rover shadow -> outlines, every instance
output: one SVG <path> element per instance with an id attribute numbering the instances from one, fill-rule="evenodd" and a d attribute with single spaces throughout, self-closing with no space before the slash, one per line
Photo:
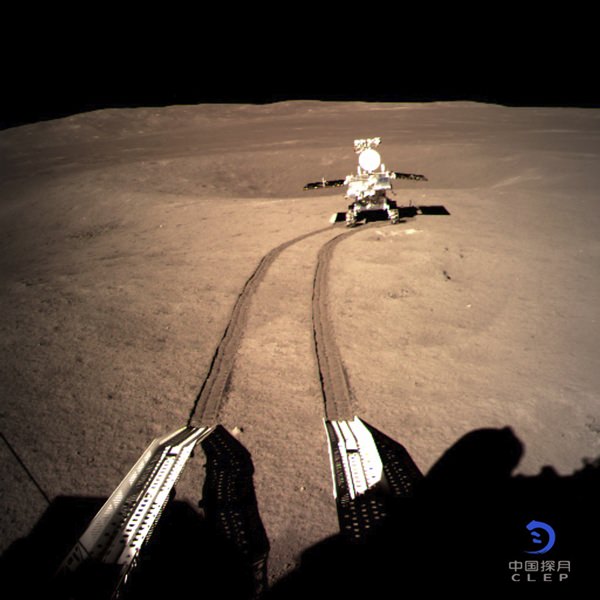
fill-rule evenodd
<path id="1" fill-rule="evenodd" d="M 206 473 L 201 508 L 171 498 L 119 595 L 119 600 L 136 600 L 165 597 L 220 597 L 244 600 L 259 598 L 265 590 L 267 578 L 266 567 L 269 545 L 258 511 L 252 476 L 254 470 L 249 452 L 222 427 L 218 426 L 202 443 L 206 456 Z M 61 581 L 55 579 L 56 571 L 106 500 L 102 498 L 63 497 L 56 497 L 28 536 L 13 543 L 0 559 L 0 576 L 5 590 L 14 590 L 14 597 L 48 598 L 52 600 L 108 600 L 112 595 L 118 573 L 114 568 L 90 561 L 74 574 Z"/>
<path id="2" fill-rule="evenodd" d="M 419 215 L 430 216 L 449 216 L 451 213 L 442 205 L 413 205 L 409 206 L 396 206 L 399 214 L 399 222 L 402 223 Z M 366 223 L 382 221 L 388 221 L 388 216 L 386 210 L 372 210 L 360 213 L 357 217 L 357 223 L 361 222 Z M 345 212 L 338 212 L 335 216 L 335 223 L 345 222 Z"/>
<path id="3" fill-rule="evenodd" d="M 427 215 L 436 216 L 434 215 L 443 216 L 449 216 L 451 213 L 442 205 L 432 205 L 424 206 L 426 205 L 421 205 L 417 207 L 417 212 L 423 215 Z"/>
<path id="4" fill-rule="evenodd" d="M 355 226 L 359 226 L 365 224 L 373 222 L 382 222 L 388 220 L 388 213 L 384 210 L 371 210 L 357 214 Z M 399 209 L 399 223 L 406 222 L 406 219 L 416 215 L 416 211 L 407 211 L 404 215 Z M 335 217 L 335 223 L 344 223 L 346 219 L 346 212 L 338 212 Z"/>
<path id="5" fill-rule="evenodd" d="M 402 446 L 395 453 L 400 459 L 398 473 L 409 482 L 398 491 L 385 485 L 369 491 L 381 500 L 387 516 L 376 530 L 356 541 L 343 531 L 306 550 L 297 569 L 272 587 L 269 594 L 271 599 L 291 599 L 330 594 L 340 597 L 399 597 L 412 589 L 420 593 L 444 591 L 535 597 L 558 593 L 559 597 L 572 597 L 574 592 L 591 589 L 597 579 L 600 533 L 598 510 L 600 499 L 600 461 L 586 465 L 572 475 L 561 476 L 549 467 L 536 476 L 511 475 L 521 458 L 523 447 L 510 428 L 476 430 L 466 435 L 445 453 L 424 477 L 420 474 Z M 556 536 L 554 545 L 542 554 L 529 554 L 546 546 L 545 532 L 532 532 L 526 528 L 533 520 L 552 526 Z M 390 453 L 392 440 L 385 438 Z M 379 440 L 375 439 L 385 464 Z M 344 513 L 338 509 L 341 525 Z"/>

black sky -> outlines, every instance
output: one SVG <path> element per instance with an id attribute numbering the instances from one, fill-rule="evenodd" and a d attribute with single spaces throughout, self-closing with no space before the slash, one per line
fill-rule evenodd
<path id="1" fill-rule="evenodd" d="M 277 15 L 269 8 L 262 13 L 224 6 L 206 14 L 192 12 L 163 18 L 159 12 L 149 20 L 135 15 L 126 17 L 103 8 L 79 16 L 57 14 L 15 17 L 13 36 L 2 38 L 2 92 L 0 96 L 0 128 L 105 107 L 152 106 L 222 102 L 262 103 L 298 99 L 392 101 L 471 100 L 521 106 L 600 106 L 600 96 L 595 85 L 597 52 L 589 28 L 593 18 L 580 14 L 576 20 L 557 15 L 549 24 L 536 16 L 527 18 L 502 8 L 502 16 L 490 9 L 478 21 L 444 18 L 431 6 L 418 15 L 407 15 L 399 4 L 391 13 L 377 7 L 363 12 L 349 8 L 340 20 L 338 12 L 294 14 L 294 6 Z M 438 17 L 434 27 L 430 19 Z"/>

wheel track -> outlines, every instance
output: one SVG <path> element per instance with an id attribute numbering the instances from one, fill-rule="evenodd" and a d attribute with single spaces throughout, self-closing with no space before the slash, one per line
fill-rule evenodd
<path id="1" fill-rule="evenodd" d="M 225 398 L 234 367 L 236 356 L 247 320 L 249 308 L 255 292 L 273 263 L 284 250 L 308 238 L 332 229 L 328 226 L 296 237 L 277 246 L 265 254 L 254 271 L 245 283 L 233 307 L 231 316 L 213 356 L 206 376 L 197 395 L 188 420 L 188 425 L 199 426 L 210 426 L 218 424 L 220 410 Z M 319 251 L 313 284 L 312 306 L 314 342 L 323 398 L 325 415 L 328 419 L 350 418 L 354 404 L 346 373 L 335 339 L 332 322 L 328 314 L 327 302 L 329 266 L 333 252 L 338 243 L 350 235 L 370 226 L 364 225 L 358 228 L 343 232 L 326 242 Z"/>
<path id="2" fill-rule="evenodd" d="M 324 404 L 325 415 L 327 419 L 349 419 L 353 417 L 355 404 L 344 365 L 336 341 L 335 333 L 328 308 L 328 301 L 330 262 L 336 246 L 347 237 L 361 229 L 352 229 L 333 238 L 323 245 L 318 254 L 313 287 L 312 306 L 313 328 L 314 343 Z"/>

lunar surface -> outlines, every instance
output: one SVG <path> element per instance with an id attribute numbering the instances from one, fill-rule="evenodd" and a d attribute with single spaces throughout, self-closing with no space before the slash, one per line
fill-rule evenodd
<path id="1" fill-rule="evenodd" d="M 513 475 L 534 476 L 549 466 L 560 476 L 569 476 L 600 457 L 600 200 L 600 113 L 594 109 L 505 107 L 466 102 L 409 104 L 297 101 L 262 105 L 208 105 L 100 110 L 0 131 L 0 302 L 1 470 L 0 552 L 7 553 L 29 535 L 57 498 L 107 498 L 152 440 L 187 424 L 220 423 L 251 452 L 258 509 L 270 542 L 268 579 L 275 584 L 296 568 L 304 551 L 339 531 L 323 418 L 357 415 L 404 446 L 424 475 L 465 434 L 483 428 L 510 428 L 525 449 Z M 347 207 L 342 188 L 302 191 L 306 182 L 344 177 L 357 169 L 353 139 L 382 137 L 379 149 L 387 169 L 424 174 L 428 181 L 394 181 L 394 201 L 408 209 L 398 225 L 376 220 L 350 229 L 328 218 Z M 177 486 L 177 499 L 198 508 L 204 471 L 202 452 L 196 452 Z M 334 353 L 324 381 L 314 335 L 322 335 Z M 323 400 L 328 385 L 343 397 L 336 406 Z"/>

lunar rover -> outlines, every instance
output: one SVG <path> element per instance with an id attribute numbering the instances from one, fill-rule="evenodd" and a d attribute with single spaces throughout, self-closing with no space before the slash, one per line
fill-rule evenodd
<path id="1" fill-rule="evenodd" d="M 396 202 L 387 197 L 387 192 L 392 190 L 392 179 L 405 179 L 419 181 L 427 181 L 425 175 L 387 171 L 381 160 L 381 156 L 375 148 L 382 142 L 380 137 L 354 140 L 354 149 L 358 156 L 358 162 L 357 173 L 349 175 L 344 179 L 332 180 L 323 180 L 306 184 L 303 189 L 308 190 L 329 187 L 347 186 L 346 199 L 351 201 L 346 212 L 334 214 L 331 218 L 331 223 L 345 219 L 347 227 L 351 227 L 369 211 L 378 211 L 387 214 L 387 218 L 394 224 L 399 222 L 400 215 Z"/>

